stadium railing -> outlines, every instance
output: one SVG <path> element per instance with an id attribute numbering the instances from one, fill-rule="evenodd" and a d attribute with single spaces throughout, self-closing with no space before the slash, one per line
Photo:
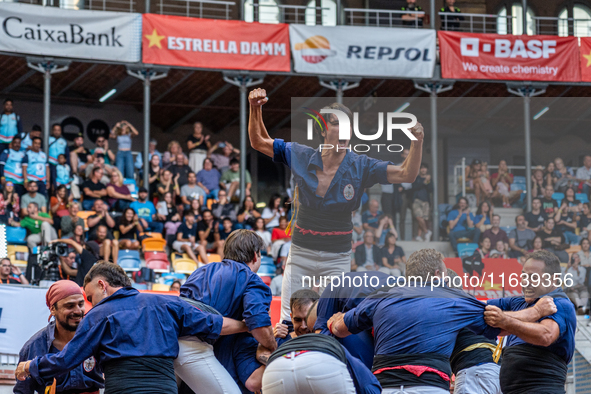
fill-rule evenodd
<path id="1" fill-rule="evenodd" d="M 412 11 L 392 10 L 376 9 L 354 8 L 345 8 L 345 24 L 353 26 L 395 27 L 412 28 L 417 28 L 428 27 L 428 23 L 423 20 L 423 26 L 420 26 L 418 17 L 412 24 L 404 24 L 401 16 L 410 14 L 414 15 L 425 16 L 425 12 L 421 11 Z"/>

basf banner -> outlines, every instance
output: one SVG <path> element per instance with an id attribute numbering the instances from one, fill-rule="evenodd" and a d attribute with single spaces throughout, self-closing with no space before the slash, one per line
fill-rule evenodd
<path id="1" fill-rule="evenodd" d="M 67 10 L 55 7 L 45 7 L 34 5 L 0 2 L 0 51 L 49 56 L 113 61 L 122 62 L 136 62 L 140 61 L 141 45 L 141 14 L 98 11 L 74 10 Z"/>
<path id="2" fill-rule="evenodd" d="M 448 32 L 439 31 L 439 38 L 441 57 L 442 78 L 463 79 L 524 80 L 529 81 L 580 81 L 579 52 L 576 37 L 538 36 L 521 36 Z"/>
<path id="3" fill-rule="evenodd" d="M 202 68 L 251 70 L 256 71 L 290 71 L 289 32 L 286 24 L 263 24 L 238 21 L 215 20 L 150 14 L 143 14 L 143 63 Z"/>
<path id="4" fill-rule="evenodd" d="M 302 73 L 340 75 L 373 76 L 391 76 L 413 78 L 431 78 L 436 58 L 436 38 L 434 30 L 422 29 L 391 29 L 372 27 L 338 26 L 334 27 L 296 25 L 290 25 L 290 39 L 294 62 L 294 71 Z"/>

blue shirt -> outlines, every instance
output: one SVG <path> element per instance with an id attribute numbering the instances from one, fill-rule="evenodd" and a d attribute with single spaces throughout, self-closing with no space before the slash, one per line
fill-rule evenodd
<path id="1" fill-rule="evenodd" d="M 57 165 L 58 161 L 57 159 L 60 154 L 64 154 L 66 156 L 66 160 L 69 161 L 69 148 L 65 139 L 61 137 L 57 139 L 51 135 L 49 138 L 49 157 L 48 159 L 50 164 Z"/>
<path id="2" fill-rule="evenodd" d="M 141 202 L 138 200 L 131 203 L 130 206 L 136 213 L 138 217 L 144 219 L 148 223 L 152 222 L 153 215 L 157 213 L 153 203 L 150 201 Z"/>
<path id="3" fill-rule="evenodd" d="M 69 185 L 72 179 L 70 175 L 71 171 L 70 172 L 70 167 L 67 163 L 63 165 L 59 164 L 56 167 L 56 183 L 58 186 L 61 185 L 67 185 L 69 189 Z"/>
<path id="4" fill-rule="evenodd" d="M 174 296 L 143 294 L 132 288 L 123 288 L 104 299 L 88 312 L 80 324 L 72 340 L 57 354 L 34 358 L 30 365 L 31 376 L 40 384 L 51 384 L 53 377 L 74 368 L 91 356 L 95 356 L 103 370 L 105 364 L 112 360 L 134 357 L 151 357 L 174 358 L 178 357 L 178 337 L 194 335 L 204 340 L 214 340 L 219 338 L 224 320 L 221 316 L 203 312 Z"/>
<path id="5" fill-rule="evenodd" d="M 9 148 L 9 149 L 4 150 L 0 156 L 0 165 L 4 166 L 2 175 L 5 177 L 7 181 L 11 181 L 16 184 L 23 184 L 23 178 L 22 163 L 24 156 L 24 152 L 19 151 L 19 152 L 13 150 Z"/>
<path id="6" fill-rule="evenodd" d="M 558 311 L 554 314 L 543 318 L 539 320 L 550 319 L 554 320 L 559 326 L 560 334 L 557 340 L 546 349 L 560 357 L 568 364 L 571 360 L 573 356 L 575 347 L 575 335 L 577 322 L 575 308 L 562 289 L 557 289 L 546 295 L 553 298 Z M 487 300 L 488 304 L 496 306 L 505 311 L 519 311 L 528 308 L 536 303 L 527 304 L 523 297 L 514 297 L 512 298 L 506 298 Z M 506 347 L 526 344 L 522 339 L 513 335 L 508 335 Z M 528 346 L 540 347 L 531 344 L 527 344 Z"/>
<path id="7" fill-rule="evenodd" d="M 104 387 L 104 381 L 102 372 L 95 359 L 91 356 L 69 372 L 63 375 L 56 377 L 57 383 L 57 391 L 60 392 L 71 390 L 78 390 L 92 392 Z M 24 345 L 19 354 L 19 362 L 23 362 L 51 353 L 55 353 L 57 349 L 52 346 L 55 336 L 55 319 L 45 327 L 32 336 Z M 24 381 L 17 381 L 14 389 L 14 393 L 19 394 L 31 394 L 35 391 L 45 393 L 45 385 L 41 385 L 35 379 L 28 379 Z"/>
<path id="8" fill-rule="evenodd" d="M 213 169 L 209 171 L 203 169 L 197 173 L 196 177 L 197 183 L 202 183 L 209 191 L 219 189 L 219 184 L 221 175 L 217 169 Z"/>
<path id="9" fill-rule="evenodd" d="M 43 151 L 35 152 L 29 149 L 25 154 L 23 158 L 22 165 L 26 166 L 27 176 L 28 181 L 39 181 L 46 182 L 47 178 L 46 179 L 47 174 L 46 170 L 47 166 L 47 156 Z"/>
<path id="10" fill-rule="evenodd" d="M 299 190 L 299 201 L 307 207 L 328 212 L 342 212 L 348 214 L 360 206 L 364 189 L 372 186 L 377 183 L 388 184 L 387 175 L 387 167 L 393 163 L 374 159 L 364 155 L 359 155 L 348 150 L 323 198 L 316 195 L 316 190 L 318 186 L 317 169 L 324 169 L 320 152 L 302 144 L 287 142 L 281 139 L 275 139 L 273 145 L 274 156 L 272 161 L 283 163 L 289 167 Z"/>
<path id="11" fill-rule="evenodd" d="M 367 298 L 356 307 L 345 314 L 344 321 L 349 331 L 354 334 L 374 327 L 375 355 L 389 355 L 435 353 L 448 356 L 452 354 L 457 335 L 461 329 L 465 327 L 480 335 L 493 339 L 500 333 L 499 329 L 489 327 L 484 320 L 485 304 L 462 291 L 445 287 L 435 287 L 432 291 L 429 286 L 394 287 L 386 293 L 378 293 Z"/>
<path id="12" fill-rule="evenodd" d="M 379 220 L 383 214 L 383 212 L 378 210 L 375 216 L 371 214 L 372 213 L 368 210 L 362 214 L 362 223 L 376 229 L 379 227 Z"/>
<path id="13" fill-rule="evenodd" d="M 451 231 L 451 232 L 462 231 L 467 230 L 469 227 L 467 221 L 467 217 L 466 213 L 462 213 L 462 214 L 459 220 L 456 225 Z M 455 220 L 459 215 L 459 211 L 457 210 L 453 210 L 448 214 L 447 219 L 448 221 Z M 470 217 L 473 218 L 472 213 L 470 213 Z"/>
<path id="14" fill-rule="evenodd" d="M 2 113 L 0 116 L 0 143 L 10 143 L 15 135 L 22 132 L 22 125 L 21 118 L 13 112 L 14 113 L 8 114 Z"/>
<path id="15" fill-rule="evenodd" d="M 484 216 L 483 214 L 475 215 L 470 214 L 472 215 L 471 217 L 473 221 L 474 225 L 478 224 L 482 219 Z M 484 222 L 484 225 L 490 225 L 490 219 L 487 215 L 486 218 Z"/>
<path id="16" fill-rule="evenodd" d="M 208 264 L 194 271 L 182 286 L 180 292 L 181 296 L 202 302 L 216 309 L 222 316 L 244 321 L 250 331 L 256 328 L 271 326 L 271 321 L 269 313 L 272 298 L 272 294 L 270 289 L 257 274 L 252 271 L 246 264 L 227 259 L 221 262 Z"/>

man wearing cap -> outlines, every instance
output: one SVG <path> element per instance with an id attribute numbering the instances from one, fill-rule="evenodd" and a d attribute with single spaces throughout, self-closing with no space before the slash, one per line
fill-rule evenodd
<path id="1" fill-rule="evenodd" d="M 61 351 L 73 337 L 85 314 L 85 303 L 82 290 L 75 282 L 67 280 L 61 280 L 54 283 L 46 293 L 46 303 L 51 313 L 48 319 L 55 318 L 49 324 L 31 337 L 25 344 L 19 354 L 19 363 L 35 358 Z M 56 377 L 56 393 L 70 392 L 83 393 L 98 393 L 100 389 L 104 387 L 104 380 L 100 369 L 93 356 L 89 357 L 67 374 Z M 33 379 L 28 379 L 24 381 L 17 381 L 13 392 L 17 394 L 31 394 L 35 392 L 44 393 L 46 386 Z"/>
<path id="2" fill-rule="evenodd" d="M 143 228 L 148 231 L 162 233 L 163 229 L 163 224 L 157 221 L 157 212 L 152 202 L 147 200 L 148 194 L 148 190 L 144 187 L 140 187 L 138 194 L 138 200 L 131 203 L 130 207 L 135 211 L 139 218 Z"/>
<path id="3" fill-rule="evenodd" d="M 23 178 L 22 163 L 24 156 L 24 152 L 20 151 L 21 143 L 21 138 L 17 134 L 13 139 L 9 145 L 9 148 L 3 151 L 0 155 L 0 173 L 2 185 L 6 186 L 10 182 L 14 187 L 15 192 L 21 197 L 25 192 L 25 189 L 23 185 Z"/>
<path id="4" fill-rule="evenodd" d="M 74 174 L 78 174 L 80 170 L 80 172 L 85 170 L 87 165 L 91 163 L 93 159 L 91 154 L 89 150 L 84 147 L 84 138 L 82 133 L 79 133 L 74 140 L 74 144 L 70 148 L 70 157 L 71 167 Z"/>

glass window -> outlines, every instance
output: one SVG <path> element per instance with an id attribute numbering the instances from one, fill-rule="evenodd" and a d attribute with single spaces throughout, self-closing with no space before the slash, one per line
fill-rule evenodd
<path id="1" fill-rule="evenodd" d="M 322 25 L 327 26 L 336 26 L 336 17 L 337 11 L 336 2 L 333 0 L 321 0 L 322 16 Z M 311 0 L 307 5 L 305 16 L 305 21 L 306 25 L 316 25 L 316 0 Z"/>
<path id="2" fill-rule="evenodd" d="M 568 22 L 568 9 L 564 8 L 559 14 L 558 31 L 559 36 L 569 36 L 569 25 L 573 27 L 575 36 L 580 37 L 586 37 L 591 36 L 591 10 L 584 5 L 576 4 L 573 8 L 573 13 L 574 21 L 571 23 Z"/>
<path id="3" fill-rule="evenodd" d="M 275 0 L 258 0 L 259 20 L 260 23 L 280 23 L 280 13 L 279 8 Z M 244 4 L 245 20 L 247 22 L 254 22 L 254 11 L 253 0 L 246 0 Z"/>
<path id="4" fill-rule="evenodd" d="M 498 13 L 497 24 L 497 34 L 508 34 L 508 22 L 511 21 L 511 34 L 518 35 L 523 34 L 522 8 L 521 4 L 516 3 L 512 5 L 511 12 L 512 19 L 507 17 L 507 8 L 503 7 Z M 527 22 L 527 34 L 532 36 L 536 34 L 533 11 L 528 7 L 526 16 Z"/>

